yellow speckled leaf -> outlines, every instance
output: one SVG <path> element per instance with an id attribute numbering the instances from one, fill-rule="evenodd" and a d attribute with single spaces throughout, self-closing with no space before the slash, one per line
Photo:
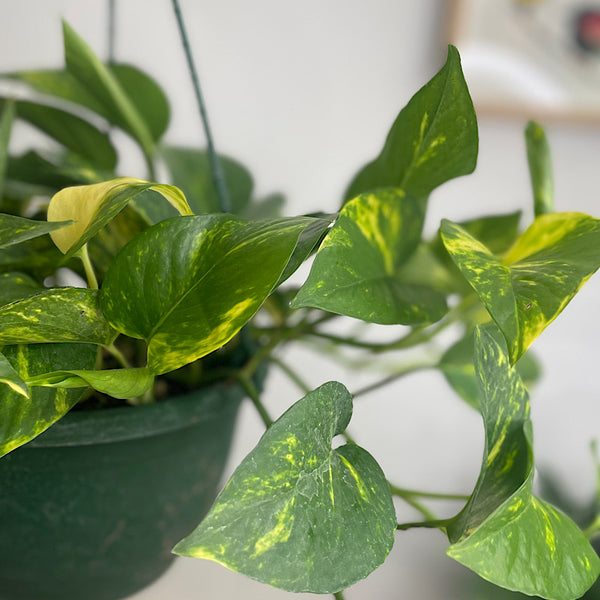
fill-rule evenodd
<path id="1" fill-rule="evenodd" d="M 191 215 L 192 213 L 181 191 L 173 186 L 148 182 L 131 178 L 119 178 L 102 183 L 65 188 L 54 195 L 48 208 L 48 222 L 71 220 L 73 224 L 51 233 L 51 237 L 58 248 L 65 254 L 72 254 L 78 250 L 122 210 L 131 200 L 144 191 L 150 189 L 159 193 L 183 215 Z"/>
<path id="2" fill-rule="evenodd" d="M 405 282 L 401 276 L 401 269 L 420 242 L 424 216 L 423 202 L 405 195 L 401 190 L 390 188 L 358 196 L 344 206 L 336 222 L 321 245 L 308 278 L 292 303 L 293 307 L 310 306 L 380 324 L 418 324 L 436 322 L 447 312 L 444 294 L 426 286 Z"/>
<path id="3" fill-rule="evenodd" d="M 207 516 L 193 533 L 178 544 L 174 550 L 177 554 L 212 560 L 272 586 L 295 592 L 328 593 L 338 591 L 365 577 L 383 562 L 393 544 L 396 521 L 389 485 L 375 460 L 363 449 L 352 443 L 332 450 L 331 445 L 334 436 L 344 431 L 351 417 L 352 401 L 346 389 L 338 382 L 330 382 L 312 392 L 295 404 L 269 428 L 256 447 L 239 466 Z"/>
<path id="4" fill-rule="evenodd" d="M 600 560 L 582 532 L 566 515 L 532 494 L 534 470 L 532 433 L 527 392 L 520 378 L 495 338 L 483 329 L 476 331 L 476 369 L 482 391 L 481 410 L 484 422 L 486 438 L 481 472 L 474 491 L 464 509 L 447 527 L 451 544 L 448 555 L 490 581 L 502 587 L 553 600 L 573 600 L 580 597 L 593 583 L 600 572 Z"/>
<path id="5" fill-rule="evenodd" d="M 0 385 L 0 457 L 26 443 L 41 433 L 70 410 L 81 397 L 83 390 L 76 390 L 40 388 L 31 388 L 29 397 L 7 386 Z M 33 344 L 3 347 L 3 353 L 9 363 L 22 381 L 39 374 L 67 367 L 73 367 L 81 369 L 93 369 L 96 357 L 96 346 L 84 344 L 62 344 Z"/>
<path id="6" fill-rule="evenodd" d="M 16 301 L 0 307 L 0 344 L 67 342 L 92 343 L 102 345 L 110 344 L 118 334 L 106 321 L 98 306 L 98 291 L 79 288 L 53 288 L 38 293 L 21 300 Z"/>
<path id="7" fill-rule="evenodd" d="M 535 339 L 562 311 L 585 282 L 600 267 L 600 221 L 580 213 L 556 213 L 539 216 L 503 258 L 496 256 L 461 227 L 448 221 L 442 222 L 441 235 L 448 252 L 500 328 L 507 342 L 511 364 L 515 363 Z"/>
<path id="8" fill-rule="evenodd" d="M 276 285 L 303 231 L 316 220 L 308 218 L 294 218 L 249 222 L 230 215 L 207 215 L 174 218 L 155 225 L 133 239 L 117 257 L 106 274 L 100 297 L 102 309 L 108 320 L 118 331 L 149 342 L 148 365 L 156 375 L 176 369 L 219 348 L 235 335 L 255 313 Z"/>

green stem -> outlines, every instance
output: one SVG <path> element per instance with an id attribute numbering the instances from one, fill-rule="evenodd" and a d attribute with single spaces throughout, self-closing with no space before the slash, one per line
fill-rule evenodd
<path id="1" fill-rule="evenodd" d="M 344 596 L 343 591 L 340 591 L 335 593 L 334 592 L 333 597 L 337 600 L 344 600 Z"/>
<path id="2" fill-rule="evenodd" d="M 402 498 L 412 497 L 416 496 L 417 497 L 434 499 L 445 500 L 468 500 L 471 496 L 460 494 L 454 494 L 438 493 L 407 489 L 398 487 L 390 483 L 392 494 Z"/>
<path id="3" fill-rule="evenodd" d="M 126 358 L 123 354 L 114 344 L 103 346 L 106 351 L 112 355 L 123 368 L 132 368 Z"/>
<path id="4" fill-rule="evenodd" d="M 403 377 L 413 373 L 434 368 L 437 364 L 437 361 L 433 362 L 421 363 L 407 366 L 393 374 L 385 378 L 364 387 L 358 390 L 352 394 L 354 398 L 361 396 L 392 383 Z"/>
<path id="5" fill-rule="evenodd" d="M 238 380 L 253 403 L 263 422 L 266 428 L 268 428 L 272 425 L 273 421 L 269 415 L 265 407 L 260 400 L 260 396 L 256 387 L 250 379 L 239 375 Z"/>
<path id="6" fill-rule="evenodd" d="M 397 524 L 396 530 L 407 530 L 413 528 L 435 528 L 443 530 L 451 521 L 451 519 L 432 519 L 427 521 L 417 522 L 410 522 L 399 524 Z"/>
<path id="7" fill-rule="evenodd" d="M 405 502 L 411 506 L 416 510 L 422 514 L 425 519 L 429 521 L 436 520 L 436 516 L 425 506 L 420 502 L 416 500 L 410 496 L 403 496 L 402 498 L 404 502 Z"/>
<path id="8" fill-rule="evenodd" d="M 171 0 L 177 21 L 178 27 L 188 66 L 189 72 L 193 85 L 197 103 L 204 129 L 207 142 L 208 154 L 213 176 L 215 186 L 219 200 L 220 206 L 222 212 L 231 212 L 231 206 L 221 165 L 215 150 L 210 126 L 197 72 L 193 58 L 180 7 L 178 0 Z"/>
<path id="9" fill-rule="evenodd" d="M 79 250 L 78 255 L 82 261 L 86 275 L 88 285 L 90 289 L 99 289 L 99 285 L 90 259 L 88 251 L 87 244 L 86 244 Z"/>
<path id="10" fill-rule="evenodd" d="M 591 539 L 600 533 L 600 514 L 598 514 L 592 523 L 583 531 L 587 538 Z"/>
<path id="11" fill-rule="evenodd" d="M 311 387 L 307 385 L 301 377 L 288 365 L 280 359 L 275 357 L 270 357 L 269 360 L 273 363 L 278 366 L 283 373 L 286 374 L 289 379 L 305 394 L 309 393 L 311 391 Z"/>

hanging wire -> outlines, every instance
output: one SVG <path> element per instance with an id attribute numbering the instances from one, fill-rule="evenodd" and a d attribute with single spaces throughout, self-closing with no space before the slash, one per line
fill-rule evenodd
<path id="1" fill-rule="evenodd" d="M 193 85 L 197 103 L 202 121 L 207 142 L 208 152 L 214 183 L 219 200 L 220 207 L 222 212 L 231 212 L 231 207 L 228 193 L 221 165 L 215 150 L 212 136 L 207 113 L 201 90 L 200 84 L 195 65 L 193 59 L 178 0 L 171 0 L 177 21 L 181 39 L 187 61 L 189 72 Z"/>

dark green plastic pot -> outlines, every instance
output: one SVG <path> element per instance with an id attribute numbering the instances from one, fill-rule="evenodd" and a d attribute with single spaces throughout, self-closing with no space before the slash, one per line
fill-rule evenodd
<path id="1" fill-rule="evenodd" d="M 207 511 L 215 497 L 230 445 L 235 420 L 242 394 L 236 386 L 221 386 L 147 406 L 71 413 L 36 439 L 0 460 L 0 599 L 5 600 L 112 600 L 125 597 L 149 584 L 164 572 L 174 558 L 170 551 L 176 542 L 191 532 Z"/>

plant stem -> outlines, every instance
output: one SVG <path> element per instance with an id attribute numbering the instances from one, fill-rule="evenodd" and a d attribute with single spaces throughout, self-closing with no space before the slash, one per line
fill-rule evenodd
<path id="1" fill-rule="evenodd" d="M 90 289 L 99 289 L 98 283 L 88 252 L 87 243 L 79 250 L 78 254 L 83 264 L 86 275 L 87 281 Z"/>
<path id="2" fill-rule="evenodd" d="M 333 597 L 337 600 L 344 600 L 344 596 L 343 591 L 340 591 L 335 593 L 334 592 Z"/>
<path id="3" fill-rule="evenodd" d="M 597 535 L 600 531 L 600 514 L 598 514 L 592 523 L 583 531 L 587 538 L 591 539 Z"/>
<path id="4" fill-rule="evenodd" d="M 113 64 L 115 56 L 115 40 L 116 24 L 115 13 L 116 15 L 115 6 L 115 0 L 109 0 L 108 3 L 108 62 Z"/>
<path id="5" fill-rule="evenodd" d="M 103 346 L 106 351 L 112 355 L 123 368 L 131 368 L 131 366 L 123 354 L 114 344 Z"/>
<path id="6" fill-rule="evenodd" d="M 443 500 L 468 500 L 471 496 L 459 494 L 451 494 L 428 492 L 417 490 L 412 490 L 398 487 L 390 483 L 390 487 L 393 494 L 399 497 L 404 498 L 417 496 L 418 497 Z"/>
<path id="7" fill-rule="evenodd" d="M 272 425 L 273 421 L 269 415 L 265 407 L 260 400 L 260 396 L 256 387 L 250 379 L 243 376 L 238 376 L 238 380 L 253 403 L 267 429 Z"/>
<path id="8" fill-rule="evenodd" d="M 306 384 L 295 371 L 280 359 L 275 357 L 270 357 L 269 361 L 277 365 L 288 377 L 291 381 L 295 383 L 298 388 L 305 394 L 309 393 L 311 391 L 311 387 Z"/>
<path id="9" fill-rule="evenodd" d="M 450 523 L 450 519 L 435 519 L 419 522 L 409 522 L 401 524 L 397 524 L 396 530 L 407 530 L 413 528 L 434 528 L 443 529 Z"/>
<path id="10" fill-rule="evenodd" d="M 364 387 L 358 390 L 352 394 L 354 398 L 358 397 L 390 384 L 407 375 L 421 371 L 434 368 L 437 363 L 437 362 L 421 363 L 422 364 L 409 365 L 389 376 Z"/>
<path id="11" fill-rule="evenodd" d="M 435 515 L 425 506 L 420 502 L 416 500 L 410 496 L 403 496 L 402 499 L 408 504 L 423 515 L 423 517 L 429 521 L 436 520 Z"/>
<path id="12" fill-rule="evenodd" d="M 219 200 L 220 206 L 222 212 L 231 212 L 231 206 L 223 173 L 218 157 L 215 150 L 211 130 L 198 76 L 184 24 L 178 0 L 171 0 L 177 21 L 181 39 L 187 62 L 190 76 L 192 80 L 197 103 L 207 142 L 208 154 L 213 176 L 215 186 Z"/>

